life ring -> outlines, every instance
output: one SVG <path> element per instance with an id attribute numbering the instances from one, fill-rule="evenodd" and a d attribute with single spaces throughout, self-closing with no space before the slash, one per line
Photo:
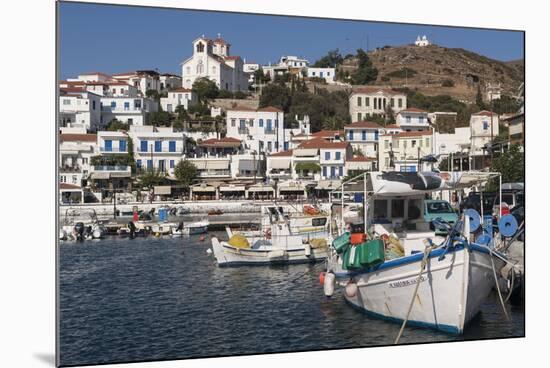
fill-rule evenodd
<path id="1" fill-rule="evenodd" d="M 271 239 L 271 231 L 272 230 L 268 229 L 264 231 L 264 237 L 267 239 Z"/>

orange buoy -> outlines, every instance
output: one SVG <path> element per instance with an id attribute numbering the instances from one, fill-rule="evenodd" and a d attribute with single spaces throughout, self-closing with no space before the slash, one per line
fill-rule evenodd
<path id="1" fill-rule="evenodd" d="M 203 235 L 201 235 L 199 238 L 200 241 L 203 241 L 207 238 Z"/>
<path id="2" fill-rule="evenodd" d="M 320 285 L 324 285 L 325 276 L 325 272 L 321 272 L 319 275 L 319 279 Z"/>

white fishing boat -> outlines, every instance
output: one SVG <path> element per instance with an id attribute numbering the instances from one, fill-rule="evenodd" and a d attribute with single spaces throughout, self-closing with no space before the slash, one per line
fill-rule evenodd
<path id="1" fill-rule="evenodd" d="M 344 298 L 353 306 L 373 316 L 392 321 L 433 328 L 450 333 L 461 334 L 468 323 L 480 310 L 481 306 L 495 285 L 499 293 L 500 270 L 507 262 L 506 257 L 493 248 L 489 238 L 479 235 L 481 220 L 465 215 L 462 220 L 452 225 L 434 219 L 436 228 L 446 227 L 449 233 L 446 238 L 436 235 L 419 211 L 413 209 L 413 204 L 422 208 L 422 201 L 430 191 L 450 190 L 486 181 L 496 175 L 489 173 L 392 173 L 371 172 L 362 175 L 366 210 L 364 214 L 367 232 L 372 240 L 357 246 L 345 244 L 347 235 L 341 232 L 345 227 L 343 216 L 340 221 L 339 232 L 341 236 L 333 240 L 324 278 L 324 289 L 327 296 L 333 295 L 335 285 L 344 288 Z M 390 248 L 398 246 L 399 250 L 390 257 Z"/>
<path id="2" fill-rule="evenodd" d="M 173 236 L 194 235 L 199 234 L 203 234 L 208 232 L 209 220 L 200 220 L 202 221 L 191 222 L 185 223 L 183 222 L 178 225 L 171 228 L 171 235 Z"/>
<path id="3" fill-rule="evenodd" d="M 105 230 L 102 222 L 98 220 L 95 210 L 91 209 L 66 209 L 59 232 L 59 240 L 76 240 L 99 239 L 103 237 L 105 233 Z"/>
<path id="4" fill-rule="evenodd" d="M 242 232 L 233 232 L 228 228 L 226 229 L 229 237 L 229 241 L 220 241 L 216 237 L 212 237 L 212 245 L 213 253 L 219 266 L 256 265 L 304 263 L 320 261 L 326 259 L 328 250 L 327 243 L 329 213 L 309 206 L 300 211 L 291 211 L 283 206 L 264 206 L 262 210 L 262 225 L 260 231 Z"/>

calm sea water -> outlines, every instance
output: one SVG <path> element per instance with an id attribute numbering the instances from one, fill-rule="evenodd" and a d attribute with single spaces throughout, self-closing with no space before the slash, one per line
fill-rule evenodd
<path id="1" fill-rule="evenodd" d="M 210 246 L 209 237 L 204 242 L 194 236 L 181 238 L 139 238 L 134 240 L 114 238 L 80 243 L 66 242 L 60 244 L 60 356 L 62 365 L 72 365 L 199 357 L 386 345 L 392 344 L 399 330 L 399 325 L 371 318 L 347 305 L 339 292 L 329 299 L 324 296 L 317 277 L 323 266 L 303 265 L 262 267 L 218 268 L 212 255 L 205 253 Z M 524 312 L 522 308 L 508 306 L 512 321 L 505 321 L 496 298 L 493 294 L 462 336 L 458 337 L 426 329 L 407 327 L 400 343 L 412 343 L 524 336 Z"/>

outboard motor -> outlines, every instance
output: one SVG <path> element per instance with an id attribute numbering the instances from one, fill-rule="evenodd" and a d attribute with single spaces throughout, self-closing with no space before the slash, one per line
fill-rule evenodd
<path id="1" fill-rule="evenodd" d="M 79 241 L 83 241 L 84 239 L 84 224 L 81 222 L 77 222 L 74 227 L 74 230 L 76 234 L 76 239 Z"/>
<path id="2" fill-rule="evenodd" d="M 133 239 L 135 238 L 136 227 L 134 223 L 131 220 L 128 224 L 128 227 L 130 231 L 130 238 Z"/>
<path id="3" fill-rule="evenodd" d="M 176 231 L 178 231 L 178 232 L 183 230 L 183 222 L 180 222 L 177 228 L 176 227 Z"/>

